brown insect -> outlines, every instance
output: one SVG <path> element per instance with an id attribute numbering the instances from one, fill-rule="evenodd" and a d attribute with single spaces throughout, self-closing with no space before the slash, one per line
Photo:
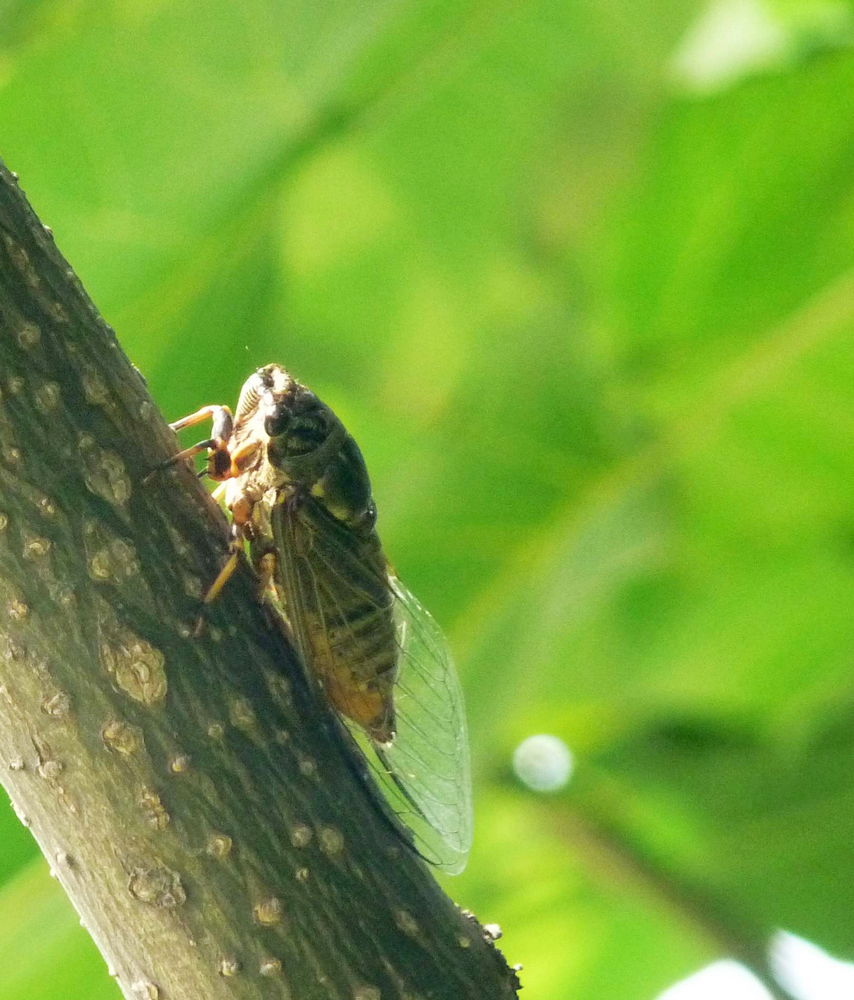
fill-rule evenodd
<path id="1" fill-rule="evenodd" d="M 420 854 L 449 871 L 462 871 L 471 842 L 472 819 L 468 748 L 462 697 L 446 640 L 432 618 L 401 583 L 385 558 L 376 528 L 376 510 L 362 453 L 333 411 L 279 365 L 259 368 L 243 385 L 235 416 L 226 406 L 207 406 L 171 425 L 175 431 L 211 419 L 213 435 L 173 457 L 173 463 L 207 451 L 206 473 L 221 484 L 213 494 L 223 499 L 232 516 L 233 552 L 204 598 L 212 602 L 233 572 L 247 541 L 263 592 L 273 595 L 303 661 L 374 766 L 373 771 L 395 811 L 413 831 Z"/>

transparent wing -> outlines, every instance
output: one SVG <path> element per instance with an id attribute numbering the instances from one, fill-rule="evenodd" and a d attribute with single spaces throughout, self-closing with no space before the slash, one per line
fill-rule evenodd
<path id="1" fill-rule="evenodd" d="M 384 771 L 380 776 L 396 812 L 427 845 L 433 840 L 434 863 L 455 874 L 464 868 L 471 845 L 473 824 L 469 752 L 463 695 L 445 636 L 430 614 L 395 576 L 390 576 L 401 666 L 396 686 L 397 735 L 391 746 L 374 748 Z M 440 837 L 438 841 L 422 828 L 426 826 Z"/>
<path id="2" fill-rule="evenodd" d="M 416 850 L 425 860 L 453 874 L 463 870 L 471 844 L 473 826 L 469 753 L 463 697 L 446 639 L 432 617 L 394 575 L 389 575 L 384 560 L 366 557 L 362 543 L 310 499 L 295 506 L 277 504 L 272 517 L 277 550 L 276 586 L 297 646 L 307 666 L 316 674 L 312 661 L 319 656 L 341 658 L 341 670 L 365 669 L 370 677 L 371 657 L 363 664 L 353 663 L 354 650 L 368 650 L 381 662 L 386 640 L 396 665 L 392 692 L 396 733 L 389 743 L 376 743 L 349 716 L 359 712 L 339 712 L 395 816 L 411 831 Z"/>

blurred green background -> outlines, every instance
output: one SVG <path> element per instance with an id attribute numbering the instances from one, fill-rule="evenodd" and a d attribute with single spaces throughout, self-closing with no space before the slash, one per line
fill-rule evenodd
<path id="1" fill-rule="evenodd" d="M 467 696 L 476 783 L 477 834 L 468 870 L 446 884 L 456 901 L 504 928 L 503 946 L 532 1000 L 649 1000 L 717 959 L 735 958 L 763 977 L 774 998 L 852 997 L 821 982 L 824 958 L 797 983 L 779 928 L 854 960 L 854 448 L 854 8 L 845 2 L 542 0 L 323 0 L 0 0 L 0 151 L 171 420 L 209 402 L 234 402 L 243 379 L 259 364 L 279 360 L 334 407 L 360 443 L 372 474 L 385 546 L 404 578 L 449 632 Z M 5 1000 L 116 998 L 103 964 L 10 808 L 0 811 L 0 996 Z M 569 747 L 575 764 L 565 788 L 537 794 L 513 773 L 514 748 L 535 733 L 553 733 Z M 766 996 L 755 983 L 704 994 L 695 979 L 667 996 Z"/>

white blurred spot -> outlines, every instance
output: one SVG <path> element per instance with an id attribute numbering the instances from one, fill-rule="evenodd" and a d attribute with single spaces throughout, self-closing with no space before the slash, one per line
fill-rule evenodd
<path id="1" fill-rule="evenodd" d="M 774 938 L 769 949 L 770 967 L 780 983 L 796 1000 L 852 1000 L 854 996 L 854 964 L 835 959 L 815 945 L 791 934 L 780 932 Z M 733 961 L 718 961 L 668 989 L 655 1000 L 731 1000 L 774 1000 L 766 988 L 743 966 Z"/>
<path id="2" fill-rule="evenodd" d="M 671 76 L 678 85 L 691 92 L 708 93 L 726 88 L 748 76 L 783 68 L 814 51 L 851 45 L 854 20 L 850 6 L 842 0 L 812 0 L 806 3 L 775 5 L 763 0 L 711 0 L 708 6 L 688 31 L 671 59 Z"/>
<path id="3" fill-rule="evenodd" d="M 519 779 L 530 788 L 537 791 L 554 791 L 563 787 L 569 780 L 574 764 L 572 755 L 565 743 L 556 736 L 543 734 L 528 737 L 515 749 L 513 756 L 513 768 Z"/>
<path id="4" fill-rule="evenodd" d="M 773 939 L 770 951 L 771 964 L 782 985 L 800 1000 L 850 1000 L 854 995 L 854 964 L 833 958 L 816 945 L 788 933 L 780 932 Z"/>
<path id="5" fill-rule="evenodd" d="M 658 996 L 657 1000 L 722 1000 L 775 1000 L 758 980 L 743 966 L 733 961 L 726 960 L 716 962 L 671 987 Z"/>
<path id="6" fill-rule="evenodd" d="M 714 0 L 682 41 L 672 60 L 672 72 L 677 81 L 690 89 L 706 91 L 725 87 L 751 72 L 772 67 L 782 61 L 787 51 L 787 38 L 785 30 L 762 0 Z"/>

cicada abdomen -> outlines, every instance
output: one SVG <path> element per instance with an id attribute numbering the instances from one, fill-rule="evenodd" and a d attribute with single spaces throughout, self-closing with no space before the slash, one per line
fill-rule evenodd
<path id="1" fill-rule="evenodd" d="M 357 533 L 339 524 L 314 498 L 281 492 L 270 517 L 276 546 L 276 566 L 272 580 L 303 658 L 318 679 L 330 704 L 346 719 L 363 728 L 375 743 L 391 744 L 396 734 L 395 687 L 399 665 L 393 595 L 388 585 L 384 557 L 375 530 Z"/>
<path id="2" fill-rule="evenodd" d="M 364 558 L 364 552 L 327 520 L 328 516 L 314 501 L 281 504 L 272 519 L 278 543 L 276 590 L 286 613 L 296 645 L 325 690 L 328 700 L 348 725 L 394 813 L 413 833 L 417 850 L 428 861 L 454 874 L 463 869 L 471 845 L 472 815 L 469 755 L 463 699 L 446 639 L 433 619 L 383 562 Z M 363 723 L 378 703 L 383 705 L 382 725 Z M 361 663 L 353 655 L 361 650 L 368 654 Z M 330 688 L 329 677 L 345 679 Z"/>

